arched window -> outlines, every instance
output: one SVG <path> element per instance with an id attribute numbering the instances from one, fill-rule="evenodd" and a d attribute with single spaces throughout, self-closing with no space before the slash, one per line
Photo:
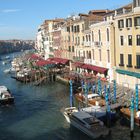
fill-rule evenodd
<path id="1" fill-rule="evenodd" d="M 107 34 L 107 41 L 109 42 L 110 35 L 109 34 L 109 30 L 108 27 L 106 32 Z"/>
<path id="2" fill-rule="evenodd" d="M 86 42 L 88 42 L 88 35 L 86 35 Z"/>
<path id="3" fill-rule="evenodd" d="M 91 38 L 89 34 L 89 41 L 91 41 Z"/>

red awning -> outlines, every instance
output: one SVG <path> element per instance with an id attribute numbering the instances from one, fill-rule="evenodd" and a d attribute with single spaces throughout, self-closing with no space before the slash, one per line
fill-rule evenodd
<path id="1" fill-rule="evenodd" d="M 48 58 L 47 60 L 53 62 L 62 64 L 66 64 L 70 61 L 67 59 L 61 58 L 57 58 L 56 57 L 52 58 Z"/>
<path id="2" fill-rule="evenodd" d="M 82 65 L 85 65 L 83 63 L 79 62 L 74 62 L 74 66 L 77 67 L 82 67 Z"/>
<path id="3" fill-rule="evenodd" d="M 44 60 L 39 60 L 41 61 L 37 61 L 36 64 L 38 66 L 44 66 L 49 64 L 53 64 L 55 63 L 50 61 Z"/>
<path id="4" fill-rule="evenodd" d="M 43 60 L 41 57 L 36 54 L 33 54 L 29 56 L 29 59 L 36 60 Z"/>
<path id="5" fill-rule="evenodd" d="M 101 67 L 88 64 L 85 64 L 83 65 L 82 66 L 83 69 L 87 69 L 95 71 L 103 74 L 104 73 L 109 69 Z"/>

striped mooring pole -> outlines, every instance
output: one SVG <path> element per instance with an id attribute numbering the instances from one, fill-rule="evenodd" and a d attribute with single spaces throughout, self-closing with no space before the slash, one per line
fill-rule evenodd
<path id="1" fill-rule="evenodd" d="M 87 82 L 85 82 L 85 88 L 84 86 L 85 90 L 84 89 L 85 96 L 85 100 L 86 106 L 87 108 L 88 100 L 88 89 L 87 85 L 88 87 Z"/>
<path id="2" fill-rule="evenodd" d="M 72 84 L 73 86 L 72 81 L 72 80 L 69 81 L 70 85 L 70 107 L 74 106 L 73 105 L 73 89 Z"/>
<path id="3" fill-rule="evenodd" d="M 116 80 L 114 80 L 114 85 L 113 83 L 114 91 L 113 89 L 114 95 L 114 103 L 116 103 Z"/>
<path id="4" fill-rule="evenodd" d="M 102 91 L 101 82 L 100 77 L 98 80 L 98 93 L 100 96 Z"/>
<path id="5" fill-rule="evenodd" d="M 130 136 L 133 137 L 134 137 L 134 95 L 132 93 L 131 102 L 131 119 L 130 124 L 131 122 L 130 127 Z"/>
<path id="6" fill-rule="evenodd" d="M 138 88 L 138 84 L 136 84 L 135 89 L 135 99 L 136 107 L 136 111 L 138 111 L 139 107 L 139 97 L 138 92 L 139 92 Z"/>

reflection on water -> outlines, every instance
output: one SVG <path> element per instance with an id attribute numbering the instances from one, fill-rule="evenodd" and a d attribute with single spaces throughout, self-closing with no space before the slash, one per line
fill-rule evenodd
<path id="1" fill-rule="evenodd" d="M 10 66 L 0 64 L 0 85 L 6 85 L 10 89 L 13 94 L 15 98 L 15 104 L 11 106 L 0 106 L 0 140 L 90 140 L 90 138 L 85 135 L 75 128 L 69 126 L 62 114 L 61 110 L 69 105 L 69 96 L 68 87 L 64 85 L 57 83 L 47 84 L 42 86 L 36 87 L 31 84 L 22 84 L 9 77 L 11 76 L 3 73 L 3 70 Z M 113 140 L 128 140 L 130 139 L 129 125 L 120 125 L 120 121 L 119 119 L 115 126 L 112 127 L 112 134 L 106 138 L 102 138 L 100 139 Z M 138 140 L 140 136 L 140 131 L 138 128 L 135 132 L 134 140 Z"/>

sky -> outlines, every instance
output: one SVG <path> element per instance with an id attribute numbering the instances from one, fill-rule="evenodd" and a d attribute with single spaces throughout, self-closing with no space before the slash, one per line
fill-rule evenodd
<path id="1" fill-rule="evenodd" d="M 96 9 L 114 9 L 120 7 L 129 3 L 133 1 L 131 0 L 0 0 L 0 40 L 15 39 L 35 39 L 37 32 L 38 26 L 43 23 L 43 21 L 47 19 L 60 18 L 65 18 L 72 14 L 84 13 L 88 13 L 88 11 Z"/>

